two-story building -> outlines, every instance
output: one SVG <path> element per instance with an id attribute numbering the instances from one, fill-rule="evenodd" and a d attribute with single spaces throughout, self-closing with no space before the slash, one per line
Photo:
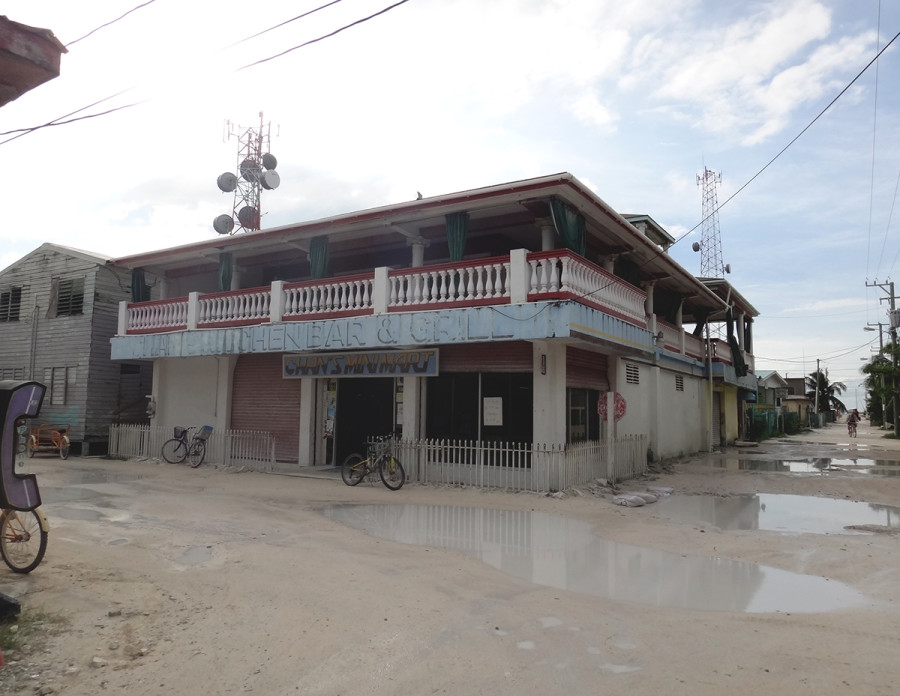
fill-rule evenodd
<path id="1" fill-rule="evenodd" d="M 130 285 L 134 274 L 110 265 L 108 257 L 47 242 L 0 271 L 0 380 L 35 380 L 43 383 L 47 389 L 39 417 L 41 422 L 66 425 L 76 454 L 105 454 L 110 424 L 146 421 L 147 396 L 152 385 L 152 364 L 146 361 L 111 361 L 108 343 L 116 331 L 120 302 L 141 298 Z"/>
<path id="2" fill-rule="evenodd" d="M 398 431 L 403 437 L 560 444 L 601 438 L 605 423 L 616 422 L 617 434 L 645 434 L 654 457 L 670 457 L 708 449 L 740 437 L 742 399 L 757 389 L 750 352 L 753 308 L 723 279 L 697 279 L 666 253 L 673 239 L 647 215 L 620 215 L 569 173 L 564 173 L 421 199 L 257 232 L 233 235 L 117 259 L 115 265 L 138 273 L 152 289 L 151 301 L 122 303 L 111 355 L 116 361 L 152 360 L 156 425 L 172 426 L 193 423 L 275 433 L 277 460 L 300 466 L 338 463 L 370 435 Z M 708 325 L 728 326 L 728 339 L 709 339 Z"/>

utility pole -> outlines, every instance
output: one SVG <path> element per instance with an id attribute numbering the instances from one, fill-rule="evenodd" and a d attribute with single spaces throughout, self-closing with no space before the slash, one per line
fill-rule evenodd
<path id="1" fill-rule="evenodd" d="M 880 298 L 880 301 L 888 300 L 890 304 L 889 319 L 891 342 L 892 366 L 892 391 L 891 398 L 893 413 L 893 422 L 895 438 L 900 430 L 900 413 L 898 413 L 897 382 L 896 376 L 898 364 L 897 347 L 897 339 L 898 317 L 896 310 L 896 300 L 894 292 L 894 281 L 887 283 L 866 283 L 866 287 L 879 287 L 883 290 L 888 290 L 888 298 Z"/>

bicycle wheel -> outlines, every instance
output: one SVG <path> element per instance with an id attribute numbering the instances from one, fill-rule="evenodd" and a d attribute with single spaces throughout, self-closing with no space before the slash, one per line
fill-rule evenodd
<path id="1" fill-rule="evenodd" d="M 202 440 L 195 440 L 191 443 L 188 456 L 190 465 L 193 468 L 197 468 L 202 462 L 205 456 L 206 448 L 206 443 Z"/>
<path id="2" fill-rule="evenodd" d="M 164 443 L 162 450 L 162 455 L 165 460 L 170 463 L 181 463 L 186 457 L 188 452 L 186 443 L 181 438 L 172 438 Z"/>
<path id="3" fill-rule="evenodd" d="M 360 483 L 367 473 L 367 461 L 363 459 L 361 455 L 353 453 L 345 459 L 341 468 L 341 477 L 345 484 L 349 486 L 354 486 Z"/>
<path id="4" fill-rule="evenodd" d="M 70 444 L 68 436 L 62 436 L 60 441 L 59 452 L 61 459 L 66 460 L 69 454 Z"/>
<path id="5" fill-rule="evenodd" d="M 39 565 L 45 553 L 48 541 L 48 533 L 41 526 L 40 516 L 34 511 L 22 512 L 11 510 L 4 510 L 0 515 L 0 555 L 8 567 L 16 573 L 28 573 Z"/>
<path id="6" fill-rule="evenodd" d="M 400 461 L 396 458 L 392 456 L 383 456 L 379 462 L 379 472 L 381 480 L 388 489 L 393 490 L 399 490 L 404 484 L 406 477 L 405 472 Z"/>

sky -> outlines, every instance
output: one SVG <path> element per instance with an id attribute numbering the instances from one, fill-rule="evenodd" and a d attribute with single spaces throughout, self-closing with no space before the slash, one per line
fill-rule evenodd
<path id="1" fill-rule="evenodd" d="M 753 329 L 756 368 L 796 378 L 820 368 L 847 387 L 843 399 L 850 408 L 864 406 L 860 369 L 887 330 L 890 288 L 900 263 L 900 38 L 875 57 L 900 31 L 900 3 L 885 0 L 432 0 L 194 1 L 168 0 L 6 0 L 2 12 L 13 21 L 50 29 L 66 47 L 60 76 L 0 108 L 0 183 L 4 211 L 0 234 L 0 270 L 48 241 L 115 257 L 213 238 L 212 219 L 231 210 L 232 195 L 218 191 L 216 177 L 237 167 L 238 133 L 264 125 L 278 163 L 280 188 L 262 193 L 263 229 L 414 199 L 567 171 L 619 212 L 648 214 L 679 240 L 669 252 L 685 268 L 699 275 L 702 203 L 696 177 L 706 168 L 720 173 L 717 220 L 728 281 L 760 312 Z M 18 130 L 80 117 L 19 136 Z"/>

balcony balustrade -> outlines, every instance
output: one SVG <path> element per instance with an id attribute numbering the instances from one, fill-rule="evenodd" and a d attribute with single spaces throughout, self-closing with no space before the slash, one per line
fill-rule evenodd
<path id="1" fill-rule="evenodd" d="M 403 269 L 378 268 L 369 273 L 300 282 L 274 281 L 270 286 L 204 294 L 193 292 L 186 297 L 120 304 L 118 332 L 119 336 L 253 325 L 280 322 L 317 320 L 340 317 L 557 300 L 577 301 L 641 328 L 649 328 L 645 307 L 646 293 L 568 250 L 529 252 L 517 249 L 506 256 Z M 699 359 L 705 356 L 702 340 L 657 318 L 656 327 L 662 331 L 665 349 Z M 714 352 L 712 359 L 730 363 L 730 353 L 721 350 Z"/>

